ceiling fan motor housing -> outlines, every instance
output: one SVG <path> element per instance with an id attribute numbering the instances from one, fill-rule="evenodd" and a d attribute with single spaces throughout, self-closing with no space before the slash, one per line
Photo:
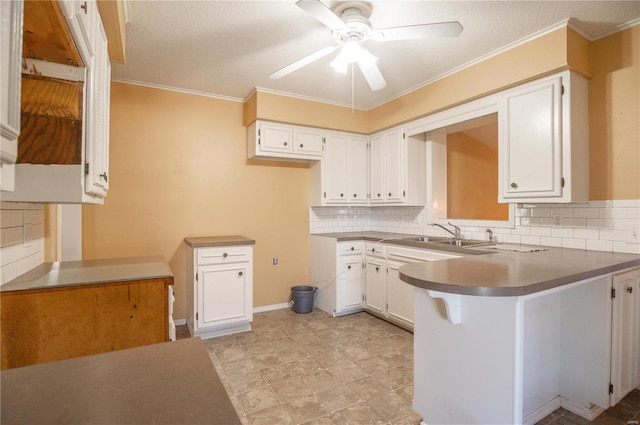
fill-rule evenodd
<path id="1" fill-rule="evenodd" d="M 341 43 L 347 41 L 355 41 L 362 42 L 369 38 L 373 31 L 372 25 L 368 19 L 371 13 L 371 9 L 366 3 L 352 2 L 348 2 L 340 5 L 334 9 L 334 13 L 339 16 L 346 25 L 346 29 L 338 29 L 333 32 L 333 37 L 336 42 Z"/>

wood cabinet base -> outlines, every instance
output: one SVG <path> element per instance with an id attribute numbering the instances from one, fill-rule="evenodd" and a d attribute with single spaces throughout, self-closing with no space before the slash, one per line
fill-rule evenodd
<path id="1" fill-rule="evenodd" d="M 153 279 L 4 292 L 0 293 L 0 336 L 1 370 L 83 356 L 124 349 L 168 341 L 168 285 L 173 284 L 173 277 Z"/>

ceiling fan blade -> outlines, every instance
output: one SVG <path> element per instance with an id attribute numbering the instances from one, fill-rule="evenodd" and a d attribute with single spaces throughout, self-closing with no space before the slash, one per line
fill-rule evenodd
<path id="1" fill-rule="evenodd" d="M 339 46 L 330 46 L 326 47 L 292 63 L 269 75 L 269 79 L 279 79 L 319 59 L 333 52 Z"/>
<path id="2" fill-rule="evenodd" d="M 360 59 L 357 63 L 372 91 L 376 91 L 381 90 L 386 87 L 387 83 L 382 75 L 380 70 L 374 61 L 367 61 Z"/>
<path id="3" fill-rule="evenodd" d="M 459 35 L 463 30 L 463 26 L 457 21 L 447 22 L 397 27 L 382 29 L 375 31 L 374 39 L 381 41 L 396 40 L 405 40 L 431 38 L 435 38 L 454 37 Z"/>
<path id="4" fill-rule="evenodd" d="M 347 29 L 345 23 L 319 0 L 299 0 L 296 5 L 311 15 L 320 22 L 329 28 L 333 31 L 340 29 Z"/>

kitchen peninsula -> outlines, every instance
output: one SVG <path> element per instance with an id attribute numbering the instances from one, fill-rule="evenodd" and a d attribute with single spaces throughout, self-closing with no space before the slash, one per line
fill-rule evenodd
<path id="1" fill-rule="evenodd" d="M 555 248 L 525 250 L 522 246 L 503 246 L 492 254 L 467 256 L 440 261 L 407 264 L 400 268 L 400 279 L 414 286 L 414 410 L 423 416 L 424 423 L 534 423 L 558 408 L 563 407 L 591 420 L 640 383 L 640 368 L 638 356 L 638 306 L 640 302 L 640 257 L 636 255 Z"/>

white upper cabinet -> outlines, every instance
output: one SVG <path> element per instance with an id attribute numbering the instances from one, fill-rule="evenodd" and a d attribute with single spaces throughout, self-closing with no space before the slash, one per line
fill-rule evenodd
<path id="1" fill-rule="evenodd" d="M 321 169 L 322 191 L 322 195 L 323 203 L 343 204 L 348 202 L 348 148 L 347 143 L 348 137 L 344 134 L 334 134 L 332 133 L 325 136 L 325 156 L 320 166 L 316 165 Z"/>
<path id="2" fill-rule="evenodd" d="M 395 128 L 372 136 L 370 144 L 370 166 L 369 170 L 370 192 L 370 201 L 371 205 L 380 204 L 407 205 L 424 205 L 426 197 L 426 142 L 417 138 L 406 138 L 402 128 Z"/>
<path id="3" fill-rule="evenodd" d="M 32 7 L 58 7 L 65 19 L 49 24 L 67 26 L 72 38 L 73 52 L 81 58 L 77 66 L 25 58 L 22 73 L 22 85 L 24 93 L 22 99 L 23 114 L 21 118 L 25 129 L 20 138 L 20 146 L 28 146 L 27 152 L 48 152 L 44 149 L 51 140 L 46 133 L 55 128 L 56 153 L 40 156 L 23 154 L 15 166 L 15 191 L 3 193 L 3 200 L 10 201 L 57 203 L 103 203 L 109 187 L 109 119 L 110 97 L 110 68 L 106 36 L 95 0 L 77 1 L 68 0 L 52 3 L 34 2 Z M 35 98 L 33 92 L 42 94 Z M 49 124 L 52 119 L 56 125 Z"/>
<path id="4" fill-rule="evenodd" d="M 499 202 L 588 202 L 588 120 L 587 81 L 583 76 L 567 72 L 549 77 L 503 92 L 500 103 L 499 130 Z"/>
<path id="5" fill-rule="evenodd" d="M 334 132 L 325 132 L 325 137 L 324 157 L 322 161 L 313 165 L 311 171 L 310 206 L 316 206 L 354 204 L 367 204 L 368 200 L 368 137 L 353 134 Z"/>
<path id="6" fill-rule="evenodd" d="M 356 204 L 367 204 L 368 184 L 368 146 L 369 142 L 367 137 L 359 136 L 348 136 L 348 189 L 349 203 Z"/>
<path id="7" fill-rule="evenodd" d="M 17 159 L 17 143 L 20 130 L 20 109 L 21 75 L 23 7 L 23 0 L 15 1 L 0 1 L 1 32 L 0 36 L 1 50 L 1 61 L 0 76 L 1 80 L 0 129 L 1 138 L 0 145 L 0 189 L 11 192 L 14 188 L 14 165 Z"/>
<path id="8" fill-rule="evenodd" d="M 248 158 L 306 162 L 322 160 L 323 155 L 323 131 L 318 129 L 291 125 L 260 121 L 256 121 L 248 127 Z"/>
<path id="9" fill-rule="evenodd" d="M 86 126 L 86 137 L 91 140 L 86 144 L 85 165 L 85 189 L 87 193 L 100 197 L 106 196 L 109 186 L 108 174 L 109 166 L 109 109 L 110 87 L 110 73 L 111 69 L 107 52 L 107 41 L 102 25 L 98 25 L 94 49 L 96 54 L 93 60 L 93 67 L 87 70 L 89 86 L 94 89 L 87 91 L 86 103 L 88 110 L 93 112 L 88 116 L 89 120 Z"/>

